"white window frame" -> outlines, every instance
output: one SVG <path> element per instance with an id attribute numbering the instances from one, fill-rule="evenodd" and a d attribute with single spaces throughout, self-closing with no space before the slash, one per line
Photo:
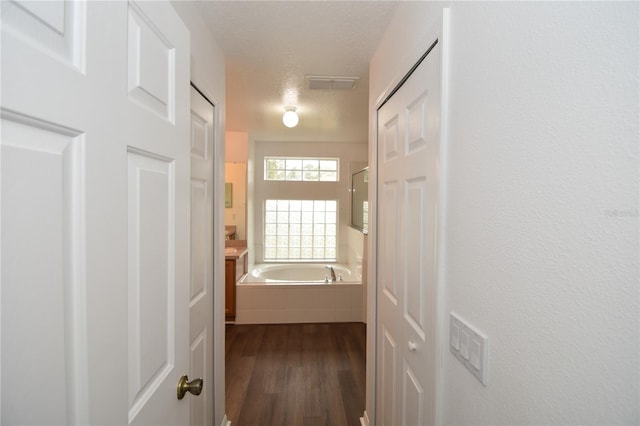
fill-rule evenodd
<path id="1" fill-rule="evenodd" d="M 306 182 L 340 182 L 340 158 L 308 157 L 293 157 L 269 156 L 264 158 L 264 181 L 283 181 Z M 274 162 L 282 162 L 282 168 L 268 168 Z M 275 176 L 279 172 L 283 174 Z"/>

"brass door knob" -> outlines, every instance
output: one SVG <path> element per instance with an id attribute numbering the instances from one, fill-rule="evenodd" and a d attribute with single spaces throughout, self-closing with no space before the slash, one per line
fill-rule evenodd
<path id="1" fill-rule="evenodd" d="M 187 375 L 183 375 L 180 379 L 177 388 L 177 397 L 179 400 L 183 399 L 186 393 L 188 392 L 194 395 L 198 395 L 202 392 L 203 384 L 203 379 L 199 378 L 195 379 L 190 382 Z"/>

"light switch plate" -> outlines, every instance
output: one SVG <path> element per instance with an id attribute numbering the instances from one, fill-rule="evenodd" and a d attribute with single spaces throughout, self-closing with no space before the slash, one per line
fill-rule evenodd
<path id="1" fill-rule="evenodd" d="M 450 351 L 485 387 L 488 383 L 488 373 L 487 369 L 488 361 L 488 337 L 478 331 L 465 322 L 457 315 L 450 311 Z"/>

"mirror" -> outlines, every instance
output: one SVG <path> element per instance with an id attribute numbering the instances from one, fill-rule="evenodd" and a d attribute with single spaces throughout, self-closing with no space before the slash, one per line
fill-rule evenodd
<path id="1" fill-rule="evenodd" d="M 352 175 L 351 192 L 351 226 L 367 235 L 368 231 L 368 167 L 357 172 Z"/>

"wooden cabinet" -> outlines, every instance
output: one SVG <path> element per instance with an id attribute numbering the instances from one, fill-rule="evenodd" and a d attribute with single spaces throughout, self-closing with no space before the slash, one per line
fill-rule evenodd
<path id="1" fill-rule="evenodd" d="M 236 314 L 236 283 L 247 273 L 247 251 L 246 247 L 227 247 L 225 251 L 225 321 L 234 321 Z"/>
<path id="2" fill-rule="evenodd" d="M 226 259 L 225 262 L 225 317 L 226 321 L 231 321 L 235 320 L 236 310 L 236 283 L 235 278 L 236 260 L 230 260 Z"/>

